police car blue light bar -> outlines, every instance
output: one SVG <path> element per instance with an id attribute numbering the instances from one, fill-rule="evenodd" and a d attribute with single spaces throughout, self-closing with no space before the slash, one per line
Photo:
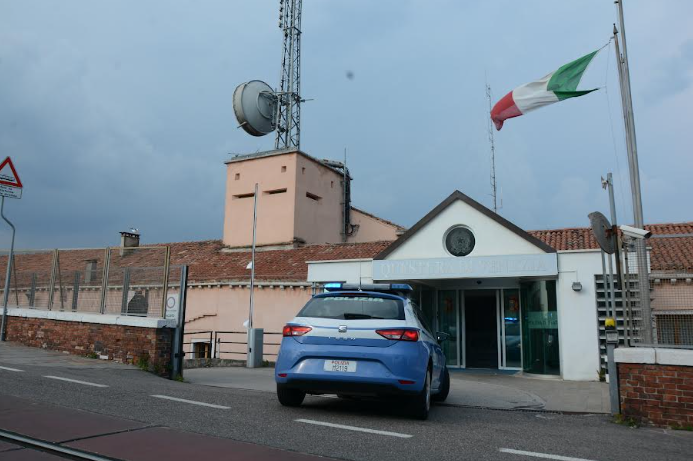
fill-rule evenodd
<path id="1" fill-rule="evenodd" d="M 326 291 L 365 291 L 388 292 L 409 292 L 414 291 L 410 285 L 398 283 L 392 284 L 350 284 L 338 282 L 325 283 L 324 287 Z"/>

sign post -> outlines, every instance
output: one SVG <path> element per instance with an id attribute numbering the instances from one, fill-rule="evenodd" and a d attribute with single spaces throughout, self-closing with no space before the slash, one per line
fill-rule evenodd
<path id="1" fill-rule="evenodd" d="M 10 250 L 8 257 L 3 297 L 3 306 L 2 321 L 0 327 L 0 341 L 5 341 L 6 337 L 6 327 L 7 307 L 9 295 L 11 270 L 14 256 L 15 229 L 14 225 L 10 222 L 4 214 L 4 209 L 5 197 L 20 199 L 22 194 L 23 186 L 11 160 L 8 156 L 0 165 L 0 194 L 1 198 L 0 211 L 0 216 L 12 228 L 12 233 Z"/>

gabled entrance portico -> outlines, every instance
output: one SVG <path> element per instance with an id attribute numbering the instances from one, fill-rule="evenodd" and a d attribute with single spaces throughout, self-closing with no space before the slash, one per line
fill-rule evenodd
<path id="1" fill-rule="evenodd" d="M 553 249 L 457 190 L 372 261 L 372 280 L 380 282 L 409 282 L 415 289 L 414 298 L 434 328 L 451 336 L 443 345 L 450 367 L 475 368 L 523 369 L 528 373 L 560 374 L 558 331 L 555 281 L 558 276 L 557 254 Z"/>

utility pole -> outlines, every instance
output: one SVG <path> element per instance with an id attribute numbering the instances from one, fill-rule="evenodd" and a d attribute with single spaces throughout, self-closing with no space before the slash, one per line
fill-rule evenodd
<path id="1" fill-rule="evenodd" d="M 255 266 L 256 244 L 257 216 L 258 192 L 259 186 L 256 182 L 254 192 L 254 207 L 252 233 L 252 243 L 250 269 L 251 267 L 250 290 L 249 315 L 248 322 L 247 359 L 247 368 L 254 368 L 261 366 L 263 357 L 263 329 L 255 329 L 253 325 L 254 305 Z"/>
<path id="2" fill-rule="evenodd" d="M 623 50 L 622 55 L 619 49 L 618 36 L 618 31 L 614 25 L 614 34 L 623 110 L 624 122 L 626 135 L 634 219 L 634 227 L 644 228 L 644 223 L 638 157 L 631 89 L 623 8 L 623 0 L 617 0 L 620 30 Z M 636 239 L 635 244 L 638 263 L 638 282 L 641 313 L 644 324 L 641 329 L 642 343 L 649 344 L 653 342 L 652 334 L 649 280 L 649 272 L 647 260 L 647 247 L 644 239 Z"/>
<path id="3" fill-rule="evenodd" d="M 614 287 L 615 284 L 612 263 L 612 255 L 607 253 L 610 282 L 609 296 L 607 296 L 606 276 L 604 282 L 605 298 L 611 297 L 611 312 L 607 314 L 607 321 L 605 324 L 606 346 L 607 352 L 607 368 L 609 376 L 610 404 L 612 415 L 620 413 L 620 399 L 618 389 L 618 373 L 614 355 L 619 342 L 615 292 Z M 609 195 L 611 226 L 611 237 L 613 244 L 617 270 L 617 277 L 621 291 L 621 302 L 622 312 L 624 312 L 623 296 L 624 290 L 621 275 L 621 264 L 617 230 L 618 230 L 616 210 L 614 197 L 612 173 L 608 172 L 606 181 L 602 177 L 602 187 L 607 189 Z M 623 315 L 624 323 L 624 335 L 625 333 L 625 315 Z M 602 250 L 602 259 L 605 253 Z"/>

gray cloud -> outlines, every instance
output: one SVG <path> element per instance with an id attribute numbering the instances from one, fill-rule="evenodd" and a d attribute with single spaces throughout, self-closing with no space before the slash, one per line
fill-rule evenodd
<path id="1" fill-rule="evenodd" d="M 25 184 L 24 198 L 7 202 L 7 213 L 18 226 L 18 244 L 23 247 L 98 246 L 117 243 L 118 231 L 133 226 L 142 230 L 146 243 L 221 237 L 226 153 L 271 149 L 273 138 L 252 138 L 237 130 L 230 102 L 235 85 L 255 77 L 277 85 L 281 42 L 275 1 L 242 2 L 238 1 L 62 2 L 0 0 L 0 152 L 12 156 Z M 611 2 L 590 0 L 579 10 L 564 2 L 532 1 L 522 2 L 304 1 L 303 94 L 315 101 L 304 104 L 302 149 L 319 158 L 340 158 L 347 147 L 356 205 L 405 225 L 412 224 L 456 188 L 490 206 L 489 168 L 484 85 L 487 78 L 497 99 L 516 86 L 542 75 L 608 41 L 614 16 Z M 598 179 L 611 169 L 619 179 L 627 176 L 613 59 L 608 75 L 606 53 L 590 70 L 584 85 L 608 83 L 609 89 L 509 121 L 497 137 L 499 183 L 503 190 L 503 215 L 526 229 L 586 225 L 586 212 L 608 207 Z M 653 86 L 647 70 L 660 64 L 657 50 L 646 45 L 651 34 L 663 34 L 677 17 L 690 17 L 693 5 L 682 1 L 675 7 L 628 2 L 629 38 L 646 214 L 649 221 L 691 220 L 682 200 L 693 193 L 689 175 L 691 133 L 673 127 L 688 114 L 686 105 L 664 105 L 646 96 Z M 620 215 L 629 213 L 629 184 L 619 183 L 616 189 Z M 680 36 L 670 43 L 688 57 L 693 37 Z M 681 59 L 680 76 L 686 76 L 685 60 Z M 688 95 L 691 89 L 682 83 L 678 90 Z M 612 143 L 612 125 L 618 145 Z M 348 70 L 357 78 L 344 78 Z"/>

